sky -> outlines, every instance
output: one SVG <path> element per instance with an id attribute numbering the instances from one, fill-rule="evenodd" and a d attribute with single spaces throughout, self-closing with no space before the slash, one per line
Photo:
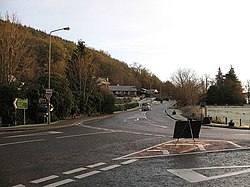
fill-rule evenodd
<path id="1" fill-rule="evenodd" d="M 69 31 L 60 31 L 52 34 L 77 43 L 80 39 L 86 42 L 87 46 L 108 52 L 111 56 L 130 65 L 134 63 L 140 64 L 163 81 L 171 80 L 171 76 L 176 73 L 179 69 L 191 69 L 200 77 L 207 75 L 214 79 L 220 66 L 223 74 L 227 74 L 232 65 L 238 78 L 244 85 L 250 78 L 250 7 L 250 0 L 69 0 L 0 0 L 0 13 L 3 18 L 7 10 L 9 14 L 16 14 L 22 24 L 48 33 L 52 30 L 68 26 L 72 29 Z"/>

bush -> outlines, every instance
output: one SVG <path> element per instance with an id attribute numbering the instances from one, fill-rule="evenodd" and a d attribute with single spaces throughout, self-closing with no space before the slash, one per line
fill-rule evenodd
<path id="1" fill-rule="evenodd" d="M 140 105 L 136 102 L 129 102 L 131 103 L 120 104 L 116 104 L 115 107 L 115 111 L 123 111 L 129 109 L 135 108 L 136 107 Z"/>
<path id="2" fill-rule="evenodd" d="M 0 85 L 0 116 L 2 116 L 2 123 L 5 124 L 14 124 L 14 116 L 15 116 L 14 112 L 14 108 L 13 103 L 15 99 L 17 96 L 18 91 L 16 86 L 11 84 L 9 85 Z"/>

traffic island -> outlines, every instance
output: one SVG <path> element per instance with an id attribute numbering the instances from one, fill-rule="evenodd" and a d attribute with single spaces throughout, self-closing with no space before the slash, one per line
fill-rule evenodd
<path id="1" fill-rule="evenodd" d="M 214 152 L 225 151 L 243 149 L 250 148 L 250 145 L 240 145 L 230 141 L 218 140 L 195 140 L 179 139 L 177 143 L 177 140 L 166 142 L 143 150 L 123 157 L 122 158 L 130 159 L 133 158 L 146 158 L 155 157 L 170 156 L 188 154 L 203 153 L 210 152 Z"/>

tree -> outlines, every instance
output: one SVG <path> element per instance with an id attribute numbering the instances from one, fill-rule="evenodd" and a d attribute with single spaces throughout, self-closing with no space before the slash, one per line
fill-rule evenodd
<path id="1" fill-rule="evenodd" d="M 219 87 L 223 87 L 224 83 L 224 77 L 222 73 L 220 66 L 218 69 L 218 72 L 215 79 L 216 81 L 216 85 Z"/>
<path id="2" fill-rule="evenodd" d="M 229 71 L 226 75 L 223 75 L 220 68 L 218 69 L 218 73 L 216 76 L 216 81 L 215 85 L 210 86 L 207 93 L 207 100 L 208 104 L 240 104 L 244 103 L 244 97 L 242 92 L 243 90 L 241 86 L 241 83 L 238 79 L 233 68 L 232 65 Z"/>
<path id="3" fill-rule="evenodd" d="M 88 104 L 90 96 L 92 95 L 95 89 L 96 85 L 96 68 L 94 64 L 93 63 L 91 54 L 86 47 L 83 41 L 79 40 L 78 43 L 77 48 L 75 49 L 73 54 L 67 65 L 66 72 L 67 77 L 70 83 L 71 90 L 72 90 L 76 100 L 78 102 L 78 106 L 80 110 L 80 113 L 88 113 L 90 108 Z"/>
<path id="4" fill-rule="evenodd" d="M 220 94 L 218 86 L 214 85 L 211 85 L 208 90 L 206 96 L 206 103 L 209 104 L 221 104 L 221 98 L 219 96 Z"/>
<path id="5" fill-rule="evenodd" d="M 14 108 L 13 103 L 14 101 L 17 96 L 18 92 L 17 87 L 13 84 L 0 84 L 0 115 L 2 118 L 3 125 L 4 124 L 14 124 Z"/>
<path id="6" fill-rule="evenodd" d="M 236 75 L 233 67 L 231 66 L 230 70 L 229 70 L 228 74 L 225 75 L 225 94 L 224 92 L 225 102 L 227 104 L 243 104 L 245 99 L 244 100 L 242 85 L 241 87 L 241 83 L 238 79 Z"/>
<path id="7" fill-rule="evenodd" d="M 52 77 L 51 86 L 53 89 L 53 94 L 51 98 L 51 102 L 55 109 L 54 110 L 52 113 L 52 118 L 54 113 L 55 118 L 60 119 L 65 119 L 65 118 L 70 116 L 71 115 L 71 111 L 74 106 L 74 101 L 75 103 L 74 97 L 70 88 L 68 80 L 66 78 L 59 74 L 53 74 Z"/>
<path id="8" fill-rule="evenodd" d="M 15 15 L 10 16 L 6 13 L 5 17 L 5 21 L 0 19 L 0 77 L 0 83 L 4 84 L 5 83 L 9 83 L 15 81 L 22 81 L 34 75 L 33 71 L 34 65 L 34 59 L 30 51 L 27 38 L 27 30 L 23 29 Z"/>
<path id="9" fill-rule="evenodd" d="M 175 99 L 177 100 L 179 104 L 185 106 L 192 105 L 196 105 L 199 99 L 199 92 L 200 84 L 196 75 L 195 72 L 190 69 L 180 69 L 171 77 L 172 81 L 176 88 L 176 92 Z"/>
<path id="10" fill-rule="evenodd" d="M 215 83 L 208 88 L 206 96 L 206 100 L 207 104 L 223 104 L 224 102 L 224 75 L 223 75 L 220 67 L 219 66 L 217 74 L 215 78 Z"/>
<path id="11" fill-rule="evenodd" d="M 70 89 L 68 80 L 64 77 L 58 74 L 52 74 L 51 77 L 51 88 L 53 89 L 53 93 L 51 99 L 51 104 L 52 104 L 54 108 L 53 112 L 51 112 L 52 116 L 52 121 L 55 121 L 59 119 L 65 119 L 65 118 L 70 116 L 71 115 L 71 111 L 74 106 L 74 97 L 71 90 Z M 48 81 L 46 76 L 44 75 L 43 75 L 29 83 L 29 89 L 27 89 L 27 91 L 26 95 L 29 100 L 29 107 L 28 114 L 31 120 L 33 121 L 37 121 L 38 117 L 38 110 L 37 112 L 38 104 L 40 99 L 45 99 L 45 88 L 47 88 Z"/>
<path id="12" fill-rule="evenodd" d="M 161 86 L 162 86 L 160 89 L 161 98 L 164 99 L 171 99 L 175 98 L 176 92 L 176 88 L 173 84 L 172 82 L 168 81 L 164 82 Z"/>

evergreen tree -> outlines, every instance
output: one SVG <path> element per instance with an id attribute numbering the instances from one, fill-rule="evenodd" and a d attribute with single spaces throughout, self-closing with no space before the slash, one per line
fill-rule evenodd
<path id="1" fill-rule="evenodd" d="M 220 66 L 218 69 L 218 74 L 216 76 L 216 84 L 218 87 L 222 87 L 224 83 L 224 77 L 222 73 Z"/>
<path id="2" fill-rule="evenodd" d="M 236 75 L 233 67 L 231 66 L 230 70 L 227 75 L 226 73 L 225 80 L 225 90 L 224 95 L 225 103 L 228 104 L 242 104 L 244 101 L 243 90 L 241 84 L 241 83 L 238 79 Z"/>
<path id="3" fill-rule="evenodd" d="M 215 99 L 215 104 L 223 104 L 225 103 L 224 96 L 224 77 L 222 73 L 221 69 L 219 66 L 218 73 L 216 76 L 216 85 L 214 85 L 218 88 L 214 90 L 216 90 L 218 91 L 214 93 Z"/>
<path id="4" fill-rule="evenodd" d="M 222 104 L 219 97 L 218 98 L 219 94 L 220 96 L 218 86 L 214 85 L 210 86 L 207 92 L 206 101 L 207 104 Z"/>
<path id="5" fill-rule="evenodd" d="M 241 82 L 238 79 L 233 68 L 232 65 L 228 73 L 224 76 L 222 73 L 220 67 L 216 76 L 216 84 L 211 86 L 208 90 L 206 100 L 208 104 L 240 104 L 244 103 L 244 97 L 242 92 L 243 90 L 241 86 Z"/>

